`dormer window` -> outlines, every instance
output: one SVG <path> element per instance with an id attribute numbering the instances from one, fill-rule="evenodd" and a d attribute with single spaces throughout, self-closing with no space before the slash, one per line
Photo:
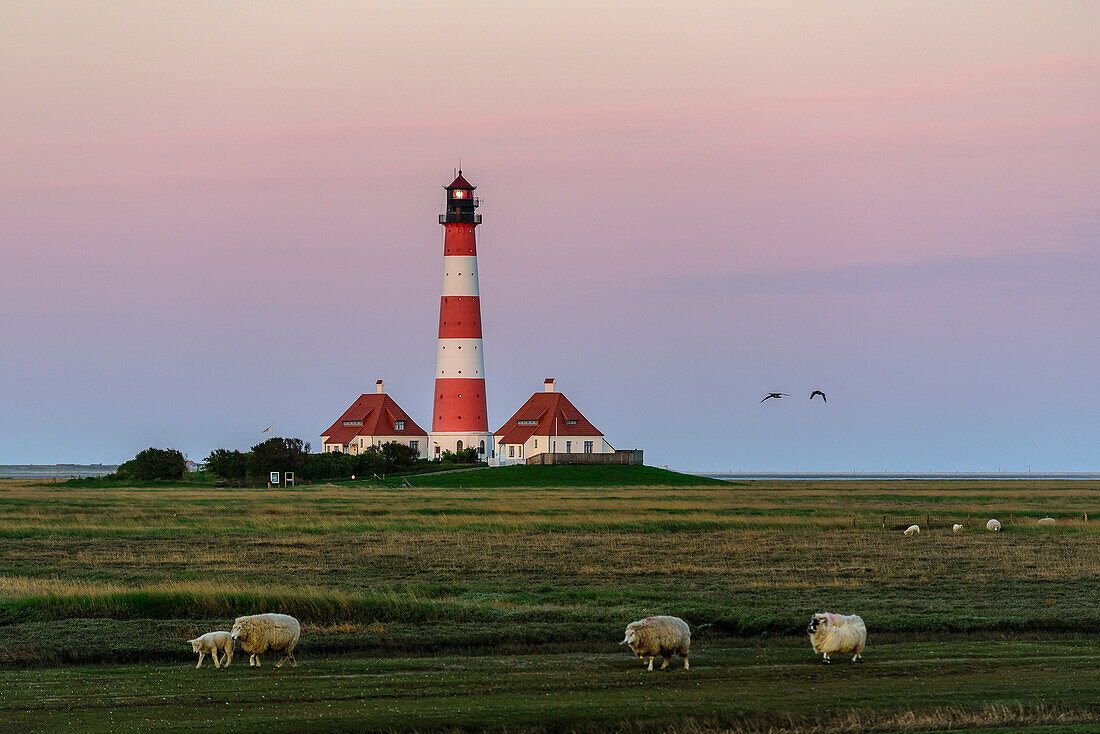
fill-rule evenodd
<path id="1" fill-rule="evenodd" d="M 567 425 L 574 425 L 577 423 L 577 419 L 567 419 L 566 422 Z"/>
<path id="2" fill-rule="evenodd" d="M 403 431 L 405 426 L 404 420 L 395 420 L 394 429 L 396 431 Z"/>
<path id="3" fill-rule="evenodd" d="M 538 420 L 522 419 L 517 419 L 516 424 L 519 425 L 538 425 Z"/>

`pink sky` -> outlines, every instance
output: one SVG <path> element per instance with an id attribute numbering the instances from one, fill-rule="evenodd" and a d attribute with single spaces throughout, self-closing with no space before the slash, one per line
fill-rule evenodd
<path id="1" fill-rule="evenodd" d="M 1100 6 L 1090 2 L 981 3 L 249 3 L 39 2 L 6 6 L 0 30 L 0 413 L 0 462 L 120 461 L 149 445 L 175 446 L 199 459 L 215 447 L 248 448 L 274 418 L 281 433 L 311 440 L 379 376 L 416 420 L 428 424 L 440 264 L 439 189 L 459 160 L 484 199 L 480 243 L 490 421 L 496 428 L 550 375 L 617 447 L 642 447 L 650 462 L 692 469 L 1014 468 L 1097 470 L 1097 384 L 1100 253 Z M 801 396 L 817 387 L 831 393 L 826 414 Z M 772 389 L 794 393 L 800 402 L 758 404 Z"/>

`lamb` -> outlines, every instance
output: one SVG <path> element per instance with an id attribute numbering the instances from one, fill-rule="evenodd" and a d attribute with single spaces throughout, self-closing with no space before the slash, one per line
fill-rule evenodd
<path id="1" fill-rule="evenodd" d="M 1001 529 L 1001 524 L 998 520 L 994 519 L 990 519 L 986 524 L 986 530 L 994 532 L 999 532 Z"/>
<path id="2" fill-rule="evenodd" d="M 814 652 L 823 654 L 823 664 L 831 664 L 829 654 L 854 652 L 851 663 L 863 663 L 861 652 L 866 645 L 867 633 L 864 621 L 858 615 L 841 615 L 830 613 L 815 613 L 807 629 Z"/>
<path id="3" fill-rule="evenodd" d="M 1054 526 L 1056 523 L 1055 519 L 1051 517 L 1046 517 L 1038 520 L 1038 526 Z"/>
<path id="4" fill-rule="evenodd" d="M 655 656 L 660 656 L 664 659 L 660 669 L 666 669 L 674 652 L 683 658 L 685 671 L 690 669 L 688 657 L 690 645 L 690 629 L 686 622 L 679 618 L 671 616 L 654 616 L 630 623 L 626 628 L 624 640 L 619 644 L 627 644 L 644 664 L 648 663 L 647 671 L 653 671 L 653 661 Z"/>
<path id="5" fill-rule="evenodd" d="M 957 533 L 961 532 L 964 528 L 965 527 L 961 524 L 957 524 L 957 523 L 952 526 L 953 533 Z"/>
<path id="6" fill-rule="evenodd" d="M 918 534 L 920 533 L 920 526 L 915 524 L 910 526 L 905 530 L 903 534 L 907 536 Z"/>
<path id="7" fill-rule="evenodd" d="M 300 624 L 293 616 L 269 613 L 239 617 L 235 620 L 232 630 L 232 639 L 240 641 L 243 650 L 250 653 L 250 666 L 260 667 L 260 654 L 269 651 L 280 652 L 283 656 L 275 667 L 280 667 L 288 658 L 296 668 L 297 663 L 292 653 L 300 637 Z"/>
<path id="8" fill-rule="evenodd" d="M 232 660 L 234 651 L 234 639 L 230 632 L 222 631 L 214 631 L 188 641 L 191 645 L 194 652 L 199 653 L 199 660 L 195 668 L 200 668 L 204 659 L 205 655 L 209 654 L 213 659 L 216 668 L 228 667 Z M 223 653 L 222 662 L 219 661 L 217 653 L 220 649 Z"/>

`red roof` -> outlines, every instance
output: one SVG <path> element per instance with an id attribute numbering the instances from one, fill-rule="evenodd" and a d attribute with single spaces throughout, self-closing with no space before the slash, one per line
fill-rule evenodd
<path id="1" fill-rule="evenodd" d="M 600 436 L 604 435 L 589 422 L 561 392 L 536 392 L 494 435 L 498 437 L 497 444 L 516 444 L 523 443 L 533 435 L 584 436 Z M 521 425 L 516 422 L 536 420 L 538 423 Z"/>
<path id="2" fill-rule="evenodd" d="M 457 176 L 451 184 L 444 187 L 447 189 L 454 189 L 458 188 L 463 189 L 475 189 L 476 187 L 469 183 L 463 176 L 460 169 Z"/>
<path id="3" fill-rule="evenodd" d="M 358 436 L 386 436 L 401 435 L 426 437 L 427 433 L 414 422 L 396 403 L 388 394 L 382 393 L 362 394 L 322 436 L 329 437 L 324 443 L 337 444 L 346 444 Z M 397 420 L 405 421 L 403 431 L 396 431 L 393 424 Z M 345 421 L 361 421 L 360 425 L 344 425 Z"/>

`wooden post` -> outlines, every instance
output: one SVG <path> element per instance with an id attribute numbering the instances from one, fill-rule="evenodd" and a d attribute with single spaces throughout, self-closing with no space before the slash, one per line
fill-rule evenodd
<path id="1" fill-rule="evenodd" d="M 882 521 L 882 528 L 885 529 L 886 527 L 886 517 L 887 517 L 884 513 Z"/>

